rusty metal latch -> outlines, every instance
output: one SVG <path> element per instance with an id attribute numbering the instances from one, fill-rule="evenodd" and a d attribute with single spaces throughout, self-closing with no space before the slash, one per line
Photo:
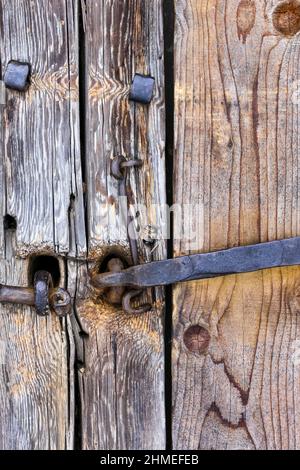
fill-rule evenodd
<path id="1" fill-rule="evenodd" d="M 71 310 L 71 298 L 69 293 L 65 289 L 59 288 L 53 288 L 53 284 L 51 274 L 45 271 L 38 271 L 35 275 L 33 288 L 2 285 L 0 285 L 0 303 L 21 304 L 35 307 L 38 315 L 43 316 L 47 316 L 52 308 L 59 317 L 68 315 Z"/>
<path id="2" fill-rule="evenodd" d="M 144 161 L 137 159 L 133 159 L 127 160 L 123 155 L 119 155 L 111 161 L 111 175 L 115 177 L 120 183 L 120 196 L 126 197 L 129 201 L 130 192 L 127 185 L 128 171 L 131 168 L 142 168 Z M 122 305 L 125 312 L 129 314 L 139 314 L 147 312 L 151 309 L 151 305 L 147 303 L 137 308 L 131 305 L 131 300 L 137 298 L 143 293 L 142 289 L 135 290 L 134 288 L 126 292 L 124 291 L 122 298 Z M 137 240 L 131 237 L 129 226 L 133 220 L 128 210 L 127 217 L 127 232 L 131 256 L 133 265 L 138 265 L 138 249 Z M 111 260 L 111 269 L 108 270 L 116 273 L 122 271 L 120 268 L 120 264 L 117 259 Z"/>
<path id="3" fill-rule="evenodd" d="M 172 259 L 151 262 L 146 264 L 133 266 L 119 272 L 111 272 L 96 274 L 92 279 L 92 283 L 96 288 L 103 289 L 103 288 L 124 287 L 136 289 L 143 289 L 158 286 L 164 286 L 176 283 L 204 279 L 213 278 L 228 275 L 252 272 L 270 268 L 289 266 L 300 265 L 300 237 L 289 239 L 233 248 L 226 250 L 209 253 L 196 254 Z"/>
<path id="4" fill-rule="evenodd" d="M 109 288 L 115 289 L 115 292 L 111 292 L 111 303 L 118 303 L 122 302 L 124 311 L 131 313 L 143 313 L 150 310 L 151 306 L 147 304 L 138 309 L 131 307 L 131 299 L 139 296 L 144 289 L 159 286 L 164 286 L 176 283 L 258 271 L 271 268 L 300 265 L 300 237 L 247 246 L 238 247 L 220 251 L 190 255 L 166 260 L 152 262 L 141 265 L 135 265 L 127 269 L 122 269 L 123 265 L 112 260 L 110 272 L 91 275 L 91 283 L 93 287 L 102 291 Z M 38 314 L 42 316 L 47 316 L 52 308 L 58 316 L 67 316 L 71 310 L 71 298 L 69 293 L 61 288 L 54 288 L 51 276 L 47 271 L 38 271 L 35 275 L 33 288 L 19 287 L 0 285 L 0 302 L 35 306 Z M 125 288 L 131 289 L 126 292 Z"/>

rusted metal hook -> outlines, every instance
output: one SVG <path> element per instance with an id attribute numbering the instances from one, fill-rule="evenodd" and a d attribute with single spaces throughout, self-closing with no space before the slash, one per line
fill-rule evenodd
<path id="1" fill-rule="evenodd" d="M 118 156 L 112 159 L 111 162 L 111 175 L 113 176 L 118 180 L 124 180 L 126 177 L 126 170 L 129 168 L 137 167 L 141 167 L 143 165 L 143 161 L 138 159 L 134 159 L 128 160 L 122 155 L 118 155 Z"/>
<path id="2" fill-rule="evenodd" d="M 141 295 L 144 291 L 142 290 L 130 290 L 130 291 L 126 293 L 123 297 L 122 302 L 123 309 L 126 313 L 131 314 L 142 314 L 148 312 L 153 307 L 149 304 L 144 304 L 140 307 L 132 307 L 131 303 L 132 299 L 133 299 Z"/>
<path id="3" fill-rule="evenodd" d="M 65 316 L 71 313 L 72 303 L 70 294 L 65 290 L 61 288 L 53 288 L 52 277 L 47 271 L 38 271 L 34 278 L 34 288 L 28 287 L 9 286 L 0 284 L 0 303 L 16 304 L 34 306 L 38 314 L 44 317 L 48 315 L 51 307 L 58 316 Z"/>
<path id="4" fill-rule="evenodd" d="M 143 166 L 143 161 L 139 159 L 133 159 L 127 160 L 123 155 L 119 155 L 111 160 L 111 174 L 118 180 L 122 182 L 120 189 L 120 195 L 128 197 L 127 190 L 127 183 L 126 179 L 128 174 L 128 169 Z M 138 314 L 147 312 L 151 309 L 151 305 L 147 304 L 137 308 L 131 306 L 131 300 L 142 294 L 143 290 L 131 290 L 126 293 L 122 292 L 122 305 L 125 312 L 129 314 Z M 133 265 L 138 265 L 138 248 L 136 239 L 132 237 L 129 231 L 129 227 L 133 220 L 128 209 L 127 220 L 127 231 Z"/>
<path id="5" fill-rule="evenodd" d="M 132 289 L 129 291 L 127 293 L 125 287 L 116 287 L 112 288 L 101 289 L 103 294 L 108 302 L 113 305 L 118 305 L 122 304 L 123 310 L 128 314 L 139 314 L 147 312 L 152 308 L 150 304 L 141 305 L 143 306 L 137 308 L 131 306 L 131 300 L 137 297 L 143 293 L 143 290 L 139 289 L 139 290 Z M 124 262 L 119 258 L 115 257 L 110 259 L 107 265 L 107 273 L 121 273 L 124 269 Z M 98 283 L 94 281 L 98 278 L 98 274 L 91 277 L 91 282 L 93 286 L 97 289 L 99 289 Z"/>

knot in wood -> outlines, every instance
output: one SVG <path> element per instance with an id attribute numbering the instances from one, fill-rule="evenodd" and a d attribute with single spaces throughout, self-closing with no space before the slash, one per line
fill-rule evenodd
<path id="1" fill-rule="evenodd" d="M 193 325 L 186 330 L 183 337 L 185 345 L 189 351 L 194 353 L 203 354 L 207 351 L 210 341 L 210 335 L 207 329 L 199 325 Z"/>
<path id="2" fill-rule="evenodd" d="M 281 3 L 276 7 L 273 13 L 273 24 L 277 31 L 286 36 L 292 36 L 299 32 L 300 28 L 300 2 L 297 0 L 290 0 Z"/>

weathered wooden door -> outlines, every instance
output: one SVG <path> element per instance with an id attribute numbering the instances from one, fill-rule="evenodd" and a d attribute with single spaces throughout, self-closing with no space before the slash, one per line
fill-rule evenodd
<path id="1" fill-rule="evenodd" d="M 115 252 L 129 259 L 128 241 L 120 238 L 118 197 L 119 185 L 110 175 L 110 159 L 119 154 L 144 160 L 144 171 L 139 173 L 133 169 L 130 173 L 132 195 L 136 203 L 165 203 L 164 160 L 164 114 L 162 1 L 62 1 L 0 0 L 1 43 L 0 47 L 2 78 L 11 59 L 31 64 L 31 83 L 25 94 L 7 88 L 1 111 L 0 209 L 3 220 L 0 225 L 1 280 L 3 284 L 26 286 L 32 282 L 33 271 L 38 268 L 51 271 L 59 285 L 66 287 L 74 299 L 74 315 L 62 320 L 53 315 L 40 319 L 33 308 L 2 305 L 0 314 L 2 350 L 0 389 L 1 402 L 0 449 L 59 449 L 79 447 L 86 449 L 118 449 L 165 448 L 164 402 L 163 299 L 160 288 L 154 293 L 152 311 L 142 316 L 124 316 L 121 309 L 94 299 L 86 289 L 88 269 L 97 269 L 103 259 Z M 155 95 L 150 106 L 139 106 L 128 100 L 129 87 L 136 72 L 155 76 Z M 153 253 L 141 241 L 139 253 L 141 262 L 166 256 L 163 243 Z M 153 213 L 152 224 L 160 224 Z"/>
<path id="2" fill-rule="evenodd" d="M 153 306 L 147 313 L 130 315 L 91 288 L 89 275 L 102 269 L 116 255 L 131 265 L 133 256 L 123 223 L 122 184 L 111 173 L 111 160 L 118 155 L 143 162 L 143 167 L 129 167 L 127 188 L 138 238 L 138 263 L 167 258 L 167 244 L 175 256 L 193 252 L 203 252 L 300 235 L 299 219 L 299 96 L 298 57 L 300 49 L 300 1 L 265 0 L 0 0 L 0 71 L 2 80 L 11 59 L 31 64 L 30 86 L 25 93 L 1 87 L 0 114 L 0 283 L 31 287 L 36 270 L 49 270 L 56 285 L 66 288 L 72 296 L 73 312 L 65 318 L 58 318 L 53 312 L 45 318 L 38 316 L 34 308 L 0 303 L 0 449 L 163 449 L 172 423 L 173 449 L 300 449 L 299 304 L 299 268 L 285 268 L 173 286 L 173 304 L 160 287 L 147 291 L 143 299 Z M 155 77 L 154 97 L 148 106 L 128 100 L 130 87 L 136 73 Z M 175 205 L 172 234 L 168 241 L 163 238 L 167 202 Z M 156 240 L 151 244 L 145 234 L 148 229 L 156 230 Z"/>

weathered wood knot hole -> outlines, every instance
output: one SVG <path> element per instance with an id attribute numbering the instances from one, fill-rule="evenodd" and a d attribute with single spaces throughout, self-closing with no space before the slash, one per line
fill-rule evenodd
<path id="1" fill-rule="evenodd" d="M 273 13 L 273 24 L 277 31 L 286 36 L 292 36 L 300 31 L 300 4 L 299 0 L 291 0 L 280 3 L 274 10 Z"/>
<path id="2" fill-rule="evenodd" d="M 4 230 L 9 231 L 15 231 L 17 228 L 17 223 L 16 218 L 9 214 L 6 214 L 4 217 L 3 222 L 4 226 Z"/>
<path id="3" fill-rule="evenodd" d="M 54 288 L 55 287 L 59 286 L 60 281 L 61 277 L 59 261 L 56 257 L 47 255 L 40 255 L 31 257 L 29 264 L 28 271 L 28 277 L 29 285 L 34 286 L 34 280 L 35 274 L 39 271 L 45 271 L 49 273 L 52 278 Z"/>
<path id="4" fill-rule="evenodd" d="M 207 352 L 210 341 L 210 334 L 207 329 L 199 325 L 193 325 L 186 330 L 183 337 L 184 343 L 186 347 L 189 351 L 194 353 L 203 354 Z"/>

